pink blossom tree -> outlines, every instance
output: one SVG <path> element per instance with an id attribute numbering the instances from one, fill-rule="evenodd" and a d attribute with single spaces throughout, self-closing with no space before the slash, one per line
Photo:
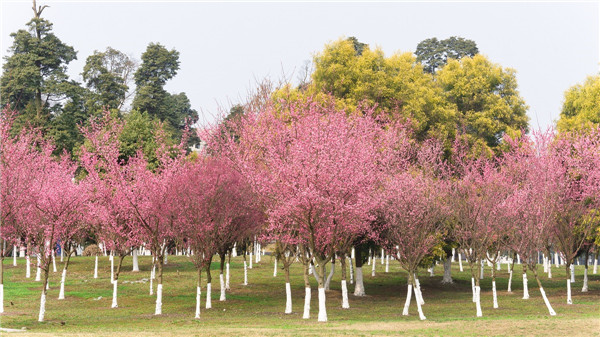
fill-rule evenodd
<path id="1" fill-rule="evenodd" d="M 482 317 L 480 297 L 480 270 L 483 266 L 482 262 L 486 257 L 488 249 L 497 237 L 495 233 L 494 222 L 497 207 L 507 196 L 508 189 L 505 176 L 501 173 L 497 164 L 493 160 L 485 158 L 472 159 L 465 155 L 466 151 L 457 146 L 455 150 L 455 173 L 457 177 L 452 185 L 448 199 L 453 227 L 453 234 L 468 261 L 471 270 L 472 280 L 473 301 L 476 305 L 476 317 Z"/>
<path id="2" fill-rule="evenodd" d="M 282 109 L 273 104 L 266 104 L 256 111 L 248 111 L 239 122 L 229 126 L 237 137 L 229 137 L 225 145 L 225 151 L 243 175 L 247 177 L 255 192 L 263 198 L 269 219 L 284 219 L 297 225 L 297 234 L 307 245 L 318 266 L 319 312 L 318 321 L 327 321 L 325 302 L 325 266 L 334 256 L 336 242 L 343 236 L 357 236 L 368 230 L 372 217 L 371 212 L 374 203 L 373 192 L 377 185 L 380 156 L 386 151 L 381 151 L 381 135 L 383 131 L 368 111 L 346 112 L 337 110 L 332 103 L 319 104 L 310 101 L 284 104 Z"/>
<path id="3" fill-rule="evenodd" d="M 554 223 L 550 230 L 557 248 L 564 256 L 567 273 L 567 304 L 572 304 L 569 270 L 576 256 L 580 253 L 595 227 L 599 217 L 600 201 L 599 195 L 600 187 L 599 161 L 600 153 L 600 129 L 591 129 L 584 133 L 561 134 L 552 145 L 552 153 L 555 157 L 553 170 L 560 173 L 555 179 L 554 183 L 556 187 L 555 199 L 557 210 Z"/>
<path id="4" fill-rule="evenodd" d="M 106 114 L 102 121 L 91 121 L 90 128 L 82 130 L 88 140 L 80 155 L 80 162 L 87 174 L 84 181 L 90 201 L 90 222 L 95 225 L 95 232 L 99 242 L 103 242 L 109 250 L 113 251 L 119 257 L 115 274 L 111 278 L 113 285 L 113 293 L 112 308 L 118 308 L 117 294 L 119 277 L 124 258 L 131 253 L 133 247 L 140 245 L 141 241 L 137 219 L 129 201 L 119 189 L 123 187 L 125 183 L 127 161 L 120 159 L 120 143 L 119 138 L 123 125 L 117 120 Z"/>
<path id="5" fill-rule="evenodd" d="M 177 201 L 179 217 L 176 222 L 180 238 L 185 238 L 187 246 L 194 252 L 189 257 L 198 269 L 196 313 L 195 318 L 200 319 L 200 303 L 202 271 L 206 269 L 207 277 L 207 309 L 212 307 L 211 300 L 211 280 L 210 267 L 212 258 L 216 253 L 220 254 L 221 260 L 220 277 L 222 298 L 224 298 L 225 285 L 223 279 L 223 267 L 225 259 L 233 247 L 234 243 L 242 240 L 263 223 L 262 215 L 254 200 L 252 193 L 240 174 L 232 169 L 225 159 L 202 156 L 194 162 L 186 163 L 182 173 L 174 183 L 174 192 L 173 196 Z"/>

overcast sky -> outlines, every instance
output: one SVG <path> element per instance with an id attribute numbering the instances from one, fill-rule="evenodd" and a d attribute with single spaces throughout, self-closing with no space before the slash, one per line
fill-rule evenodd
<path id="1" fill-rule="evenodd" d="M 257 80 L 267 77 L 277 81 L 284 73 L 294 80 L 305 60 L 309 60 L 328 43 L 341 37 L 354 36 L 371 46 L 380 46 L 388 56 L 395 51 L 414 51 L 418 43 L 426 38 L 459 36 L 474 40 L 482 53 L 488 56 L 492 61 L 516 70 L 520 90 L 529 107 L 532 127 L 552 125 L 559 115 L 564 91 L 574 84 L 583 82 L 588 75 L 598 74 L 599 65 L 599 3 L 595 1 L 573 3 L 537 2 L 402 2 L 359 3 L 325 2 L 232 2 L 228 3 L 148 1 L 38 1 L 38 5 L 51 5 L 41 15 L 54 24 L 54 32 L 64 42 L 78 50 L 78 59 L 68 66 L 72 78 L 81 81 L 81 73 L 86 58 L 95 50 L 104 50 L 108 45 L 139 59 L 149 42 L 158 42 L 181 53 L 179 74 L 166 85 L 170 92 L 186 92 L 194 108 L 201 111 L 201 120 L 211 120 L 220 106 L 225 108 L 244 99 Z M 1 30 L 0 48 L 3 58 L 12 43 L 11 33 L 23 28 L 33 15 L 31 0 L 0 0 Z"/>

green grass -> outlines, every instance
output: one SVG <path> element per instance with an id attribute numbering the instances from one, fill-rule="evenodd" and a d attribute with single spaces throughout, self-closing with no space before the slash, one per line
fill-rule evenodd
<path id="1" fill-rule="evenodd" d="M 318 304 L 315 279 L 311 277 L 313 288 L 311 319 L 303 321 L 304 286 L 300 263 L 292 266 L 293 313 L 285 316 L 285 291 L 283 271 L 274 279 L 272 257 L 266 256 L 248 272 L 249 286 L 243 286 L 243 263 L 240 257 L 233 259 L 231 267 L 231 287 L 226 302 L 219 302 L 218 263 L 213 263 L 213 309 L 204 309 L 206 279 L 204 275 L 201 320 L 194 320 L 196 270 L 185 256 L 170 256 L 164 270 L 163 315 L 153 316 L 155 297 L 149 295 L 149 283 L 123 283 L 149 277 L 150 257 L 140 257 L 140 273 L 131 272 L 131 257 L 126 257 L 119 283 L 119 308 L 111 309 L 112 287 L 110 283 L 110 263 L 106 256 L 99 259 L 99 279 L 93 279 L 94 258 L 90 257 L 75 257 L 71 259 L 66 284 L 66 299 L 59 302 L 58 298 L 61 265 L 57 262 L 58 273 L 51 273 L 45 323 L 37 323 L 41 282 L 34 282 L 35 268 L 30 279 L 25 278 L 24 259 L 19 259 L 17 268 L 12 266 L 12 259 L 5 259 L 5 314 L 0 316 L 0 325 L 4 328 L 27 328 L 27 332 L 18 335 L 42 334 L 53 335 L 198 335 L 510 335 L 575 335 L 594 336 L 600 333 L 600 275 L 589 275 L 589 293 L 581 293 L 583 266 L 576 266 L 576 283 L 572 284 L 574 305 L 566 305 L 566 277 L 564 268 L 553 268 L 553 278 L 548 280 L 541 267 L 539 273 L 557 317 L 549 317 L 533 276 L 529 273 L 530 300 L 522 300 L 522 278 L 516 266 L 512 295 L 506 291 L 508 273 L 504 264 L 497 278 L 499 309 L 492 309 L 490 269 L 486 267 L 485 277 L 482 281 L 482 318 L 475 318 L 475 306 L 471 299 L 470 274 L 465 264 L 465 272 L 459 273 L 457 263 L 453 264 L 454 285 L 441 285 L 442 266 L 436 267 L 436 276 L 432 277 L 422 270 L 420 278 L 425 304 L 423 309 L 428 321 L 419 322 L 413 295 L 410 316 L 401 316 L 406 294 L 406 274 L 396 262 L 390 261 L 390 273 L 384 273 L 384 266 L 378 263 L 376 277 L 370 277 L 370 266 L 364 266 L 366 296 L 359 298 L 350 295 L 350 309 L 341 309 L 340 271 L 338 264 L 331 290 L 327 294 L 328 323 L 316 322 Z"/>

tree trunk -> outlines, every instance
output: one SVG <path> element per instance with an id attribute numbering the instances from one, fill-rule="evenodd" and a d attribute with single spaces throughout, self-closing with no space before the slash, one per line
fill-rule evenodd
<path id="1" fill-rule="evenodd" d="M 425 320 L 426 318 L 424 314 L 423 313 L 422 308 L 421 306 L 423 301 L 422 298 L 422 294 L 420 290 L 418 278 L 417 280 L 416 276 L 416 272 L 415 274 L 414 272 L 413 277 L 417 286 L 412 290 L 415 292 L 416 302 L 420 320 Z"/>
<path id="2" fill-rule="evenodd" d="M 138 254 L 138 250 L 134 247 L 132 253 L 133 255 L 132 260 L 133 258 L 133 263 L 132 272 L 139 272 Z"/>
<path id="3" fill-rule="evenodd" d="M 334 257 L 331 262 L 331 267 L 329 275 L 327 277 L 325 284 L 325 290 L 328 291 L 330 290 L 330 284 L 332 279 L 334 275 L 335 269 L 335 257 Z"/>
<path id="4" fill-rule="evenodd" d="M 365 296 L 365 290 L 363 278 L 363 274 L 362 265 L 363 267 L 362 249 L 355 247 L 355 261 L 356 267 L 355 271 L 356 277 L 356 281 L 354 291 L 354 296 Z"/>
<path id="5" fill-rule="evenodd" d="M 475 277 L 475 287 L 476 307 L 476 317 L 482 317 L 481 302 L 480 296 L 481 292 L 480 287 L 480 281 L 478 277 Z"/>
<path id="6" fill-rule="evenodd" d="M 284 258 L 284 268 L 286 285 L 286 301 L 285 314 L 291 314 L 292 312 L 292 302 L 291 287 L 290 283 L 289 270 L 290 264 L 288 263 L 286 258 Z"/>
<path id="7" fill-rule="evenodd" d="M 492 276 L 492 284 L 493 302 L 493 308 L 496 309 L 498 308 L 497 293 L 496 285 L 495 272 L 494 268 L 492 266 L 491 270 Z"/>
<path id="8" fill-rule="evenodd" d="M 523 298 L 521 299 L 528 299 L 530 298 L 528 290 L 528 285 L 527 272 L 526 274 L 527 268 L 527 264 L 523 264 Z"/>
<path id="9" fill-rule="evenodd" d="M 318 269 L 319 269 L 317 277 L 318 281 L 318 293 L 319 303 L 318 322 L 327 322 L 326 302 L 325 287 L 325 273 L 326 271 L 325 266 L 325 262 L 324 258 L 316 261 L 319 265 Z"/>
<path id="10" fill-rule="evenodd" d="M 230 290 L 230 262 L 232 253 L 230 252 L 227 256 L 228 259 L 226 263 L 226 279 L 225 286 L 226 290 Z"/>
<path id="11" fill-rule="evenodd" d="M 303 273 L 305 289 L 305 299 L 304 304 L 303 319 L 309 319 L 310 317 L 310 307 L 311 293 L 311 289 L 309 277 L 309 269 L 310 263 L 304 263 L 304 269 Z"/>
<path id="12" fill-rule="evenodd" d="M 207 293 L 205 309 L 210 309 L 212 308 L 211 295 L 211 284 L 212 280 L 210 268 L 211 264 L 211 262 L 209 262 L 205 269 L 206 269 L 207 277 Z"/>
<path id="13" fill-rule="evenodd" d="M 65 299 L 65 283 L 67 271 L 70 260 L 71 254 L 72 256 L 73 251 L 70 251 L 65 262 L 64 263 L 61 280 L 60 284 L 60 288 L 59 295 L 58 299 L 61 300 Z"/>
<path id="14" fill-rule="evenodd" d="M 47 290 L 48 280 L 48 269 L 47 267 L 44 271 L 44 277 L 42 290 L 40 302 L 40 309 L 38 318 L 38 322 L 42 322 L 44 321 L 46 305 Z"/>
<path id="15" fill-rule="evenodd" d="M 411 270 L 408 270 L 407 287 L 407 292 L 406 299 L 402 315 L 407 316 L 409 315 L 409 310 L 412 294 L 413 282 L 411 275 L 413 274 Z"/>
<path id="16" fill-rule="evenodd" d="M 585 257 L 584 268 L 585 266 L 584 273 L 584 278 L 583 283 L 582 292 L 588 292 L 588 271 L 589 251 L 586 251 L 585 253 Z"/>
<path id="17" fill-rule="evenodd" d="M 202 267 L 198 267 L 197 269 L 198 275 L 197 289 L 196 296 L 196 308 L 195 319 L 200 319 L 201 299 L 201 283 Z"/>
<path id="18" fill-rule="evenodd" d="M 226 301 L 226 294 L 224 278 L 224 272 L 225 258 L 226 258 L 225 254 L 220 254 L 221 261 L 220 264 L 220 272 L 219 276 L 220 284 L 220 301 Z"/>
<path id="19" fill-rule="evenodd" d="M 351 257 L 348 258 L 349 262 L 350 280 L 350 282 L 349 282 L 351 285 L 354 284 L 354 272 L 353 261 Z"/>
<path id="20" fill-rule="evenodd" d="M 555 316 L 557 314 L 556 313 L 553 309 L 546 295 L 538 276 L 537 271 L 534 267 L 532 270 L 534 274 L 534 276 L 536 280 L 541 294 L 549 312 L 549 313 L 551 316 Z"/>
<path id="21" fill-rule="evenodd" d="M 573 304 L 571 294 L 571 285 L 570 272 L 571 268 L 570 261 L 566 261 L 565 267 L 566 269 L 567 290 L 567 304 Z"/>
<path id="22" fill-rule="evenodd" d="M 348 298 L 348 293 L 346 279 L 346 258 L 345 254 L 340 255 L 341 271 L 341 280 L 342 302 L 342 308 L 344 309 L 348 309 L 350 308 Z"/>
<path id="23" fill-rule="evenodd" d="M 509 266 L 509 273 L 508 288 L 508 292 L 512 292 L 511 286 L 512 284 L 513 273 L 515 260 L 514 261 L 514 257 L 512 258 L 511 259 L 511 263 Z"/>
<path id="24" fill-rule="evenodd" d="M 156 295 L 156 300 L 155 315 L 161 315 L 162 313 L 162 299 L 163 283 L 162 285 L 163 277 L 162 279 L 164 261 L 163 258 L 163 254 L 159 255 L 157 260 L 156 263 L 158 270 L 157 288 Z"/>
<path id="25" fill-rule="evenodd" d="M 445 260 L 444 261 L 444 273 L 443 278 L 441 283 L 444 284 L 449 284 L 453 283 L 453 281 L 451 275 L 451 268 L 452 256 L 447 256 Z"/>
<path id="26" fill-rule="evenodd" d="M 248 285 L 248 268 L 246 258 L 246 253 L 243 254 L 244 260 L 243 262 L 244 266 L 244 285 Z"/>

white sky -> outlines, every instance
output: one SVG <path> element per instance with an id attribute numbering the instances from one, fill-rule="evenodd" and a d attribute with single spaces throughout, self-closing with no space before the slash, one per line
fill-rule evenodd
<path id="1" fill-rule="evenodd" d="M 446 38 L 450 36 L 460 36 L 476 41 L 480 51 L 496 63 L 516 69 L 519 88 L 528 105 L 532 126 L 546 128 L 558 118 L 565 90 L 599 71 L 599 1 L 576 2 L 381 2 L 377 3 L 305 2 L 241 2 L 219 3 L 191 1 L 183 2 L 153 1 L 38 1 L 38 5 L 51 5 L 41 15 L 54 24 L 54 32 L 64 42 L 78 50 L 78 59 L 68 66 L 71 77 L 80 81 L 85 58 L 96 50 L 103 50 L 109 46 L 139 58 L 149 42 L 157 42 L 180 51 L 180 69 L 177 76 L 166 85 L 170 92 L 186 92 L 194 108 L 201 111 L 201 120 L 211 121 L 220 106 L 228 109 L 231 104 L 243 100 L 256 81 L 267 77 L 278 81 L 284 72 L 289 78 L 295 79 L 305 60 L 309 60 L 329 42 L 345 36 L 355 36 L 372 47 L 381 46 L 388 56 L 395 51 L 414 51 L 418 42 L 431 37 Z M 3 58 L 12 42 L 9 34 L 24 27 L 33 15 L 30 0 L 0 0 L 0 48 Z"/>

